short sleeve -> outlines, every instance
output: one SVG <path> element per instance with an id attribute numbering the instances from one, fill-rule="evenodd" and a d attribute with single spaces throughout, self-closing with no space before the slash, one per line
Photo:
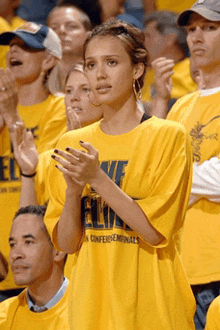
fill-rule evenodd
<path id="1" fill-rule="evenodd" d="M 191 186 L 192 164 L 192 155 L 190 143 L 188 136 L 181 124 L 181 128 L 177 129 L 168 129 L 162 137 L 157 139 L 157 144 L 162 148 L 158 148 L 152 161 L 153 170 L 149 181 L 148 179 L 149 191 L 147 197 L 136 201 L 146 215 L 153 227 L 166 238 L 157 247 L 163 247 L 169 244 L 169 242 L 173 237 L 182 227 L 187 207 Z"/>

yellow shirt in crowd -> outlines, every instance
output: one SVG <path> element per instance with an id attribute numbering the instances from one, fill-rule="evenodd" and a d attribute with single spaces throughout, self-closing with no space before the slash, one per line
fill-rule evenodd
<path id="1" fill-rule="evenodd" d="M 11 24 L 8 23 L 4 18 L 0 17 L 0 33 L 3 33 L 8 31 L 12 31 L 19 27 L 19 26 L 24 24 L 25 22 L 23 19 L 17 16 L 15 16 L 12 20 Z M 0 67 L 6 68 L 7 66 L 7 54 L 9 50 L 9 46 L 4 46 L 0 45 Z"/>
<path id="2" fill-rule="evenodd" d="M 99 152 L 100 166 L 109 176 L 128 195 L 134 199 L 146 215 L 152 225 L 165 237 L 164 241 L 155 247 L 147 243 L 124 223 L 105 203 L 97 193 L 87 185 L 83 191 L 81 216 L 85 229 L 85 235 L 80 251 L 75 254 L 77 260 L 74 266 L 70 283 L 69 316 L 71 329 L 78 330 L 94 329 L 99 330 L 132 330 L 137 329 L 142 330 L 185 330 L 193 329 L 194 299 L 185 275 L 178 253 L 174 236 L 182 227 L 190 191 L 191 165 L 191 151 L 187 136 L 182 125 L 177 124 L 152 117 L 129 132 L 119 135 L 107 135 L 100 129 L 100 121 L 84 128 L 66 133 L 59 141 L 57 147 L 63 150 L 68 146 L 75 148 L 80 148 L 78 141 L 82 140 L 91 143 Z M 62 174 L 54 167 L 56 162 L 52 161 L 49 176 L 49 186 L 50 200 L 45 218 L 45 222 L 49 232 L 58 248 L 54 229 L 61 214 L 65 201 L 66 184 Z"/>
<path id="3" fill-rule="evenodd" d="M 195 0 L 156 0 L 157 9 L 160 10 L 169 10 L 177 12 L 179 12 L 179 13 L 190 8 L 195 2 Z"/>
<path id="4" fill-rule="evenodd" d="M 185 223 L 183 228 L 182 247 L 182 258 L 191 285 L 207 283 L 216 281 L 220 281 L 220 253 L 219 242 L 220 224 L 219 220 L 220 208 L 220 204 L 212 202 L 204 198 L 198 201 L 187 211 Z M 186 96 L 177 101 L 166 118 L 179 122 L 183 124 L 190 136 L 193 154 L 193 160 L 200 164 L 214 156 L 218 156 L 220 152 L 220 146 L 219 142 L 220 136 L 220 106 L 219 104 L 220 92 L 216 92 L 210 93 L 207 89 L 206 93 L 211 94 L 206 96 L 200 96 L 200 92 L 196 92 Z"/>
<path id="5" fill-rule="evenodd" d="M 9 330 L 69 330 L 68 319 L 68 288 L 66 292 L 62 298 L 55 306 L 48 310 L 40 313 L 36 313 L 29 310 L 26 300 L 26 290 L 22 291 L 18 296 L 7 299 L 0 304 L 0 329 Z"/>
<path id="6" fill-rule="evenodd" d="M 174 69 L 174 73 L 172 76 L 172 87 L 171 102 L 191 92 L 196 90 L 196 85 L 193 81 L 190 75 L 190 69 L 189 58 L 185 58 L 184 60 L 179 62 L 175 64 Z M 154 99 L 156 95 L 156 93 L 154 78 L 154 71 L 151 67 L 147 72 L 142 90 L 142 101 L 152 101 L 153 97 Z"/>
<path id="7" fill-rule="evenodd" d="M 8 241 L 12 220 L 18 208 L 21 184 L 19 170 L 13 154 L 8 130 L 6 126 L 0 134 L 0 210 L 1 208 L 0 217 L 1 238 L 0 241 L 0 250 L 9 261 L 9 245 Z M 23 120 L 26 128 L 30 129 L 33 133 L 38 152 L 42 152 L 55 146 L 59 138 L 66 130 L 66 120 L 64 98 L 51 95 L 50 94 L 46 100 L 38 104 L 31 106 L 18 106 L 18 113 Z M 0 283 L 0 290 L 5 290 L 15 288 L 16 286 L 13 280 L 11 268 L 8 275 L 5 280 Z"/>

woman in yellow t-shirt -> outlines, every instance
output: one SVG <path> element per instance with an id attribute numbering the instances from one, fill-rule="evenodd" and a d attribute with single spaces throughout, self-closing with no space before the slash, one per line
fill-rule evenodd
<path id="1" fill-rule="evenodd" d="M 193 329 L 194 299 L 181 264 L 177 248 L 177 234 L 182 227 L 190 190 L 191 166 L 191 151 L 187 135 L 182 125 L 152 117 L 142 121 L 143 113 L 137 108 L 137 98 L 142 87 L 147 61 L 147 52 L 144 46 L 144 36 L 142 32 L 128 24 L 116 21 L 107 23 L 95 28 L 84 45 L 84 66 L 92 90 L 103 109 L 103 119 L 89 126 L 64 134 L 60 139 L 52 156 L 58 163 L 52 162 L 48 176 L 50 200 L 45 218 L 46 225 L 56 247 L 69 253 L 74 253 L 75 259 L 70 283 L 69 314 L 70 328 L 78 330 L 94 329 L 99 330 L 135 330 L 177 330 Z"/>

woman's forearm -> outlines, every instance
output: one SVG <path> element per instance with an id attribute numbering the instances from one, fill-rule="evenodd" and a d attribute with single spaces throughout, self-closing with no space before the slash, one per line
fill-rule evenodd
<path id="1" fill-rule="evenodd" d="M 72 254 L 78 251 L 79 249 L 83 234 L 83 226 L 81 222 L 81 195 L 75 194 L 72 190 L 67 188 L 66 193 L 66 201 L 59 221 L 57 225 L 57 237 L 58 243 L 61 249 L 67 253 Z"/>
<path id="2" fill-rule="evenodd" d="M 116 214 L 131 228 L 143 239 L 148 243 L 155 246 L 162 242 L 164 238 L 150 223 L 147 217 L 143 212 L 137 203 L 130 197 L 123 192 L 104 172 L 100 169 L 96 179 L 90 184 L 103 199 L 107 203 L 109 207 L 113 209 Z"/>
<path id="3" fill-rule="evenodd" d="M 35 178 L 33 177 L 25 177 L 21 175 L 21 189 L 19 203 L 19 207 L 25 207 L 29 205 L 37 205 L 37 201 L 35 191 Z"/>

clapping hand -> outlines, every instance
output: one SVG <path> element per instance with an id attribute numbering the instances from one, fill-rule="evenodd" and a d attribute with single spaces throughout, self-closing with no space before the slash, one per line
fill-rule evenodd
<path id="1" fill-rule="evenodd" d="M 9 126 L 19 119 L 17 112 L 18 97 L 18 93 L 14 77 L 10 70 L 8 67 L 5 71 L 3 68 L 0 68 L 0 77 L 1 75 L 0 84 L 0 114 L 3 116 L 6 123 Z"/>
<path id="2" fill-rule="evenodd" d="M 80 128 L 81 126 L 81 124 L 79 118 L 74 110 L 69 106 L 69 108 L 68 106 L 66 110 L 67 122 L 67 127 L 68 131 L 69 131 Z"/>
<path id="3" fill-rule="evenodd" d="M 17 162 L 20 168 L 21 172 L 25 174 L 26 175 L 30 175 L 34 173 L 36 169 L 36 167 L 38 163 L 38 153 L 36 147 L 35 148 L 34 138 L 31 132 L 26 130 L 22 123 L 18 122 L 13 126 L 14 134 L 13 140 L 14 154 Z"/>
<path id="4" fill-rule="evenodd" d="M 64 174 L 68 186 L 75 190 L 76 188 L 80 194 L 86 183 L 92 184 L 96 178 L 99 170 L 98 152 L 91 144 L 80 141 L 80 145 L 87 150 L 87 153 L 82 150 L 75 149 L 68 147 L 66 149 L 67 152 L 57 149 L 54 150 L 55 154 L 52 155 L 52 159 L 53 158 L 61 164 L 55 166 Z"/>

